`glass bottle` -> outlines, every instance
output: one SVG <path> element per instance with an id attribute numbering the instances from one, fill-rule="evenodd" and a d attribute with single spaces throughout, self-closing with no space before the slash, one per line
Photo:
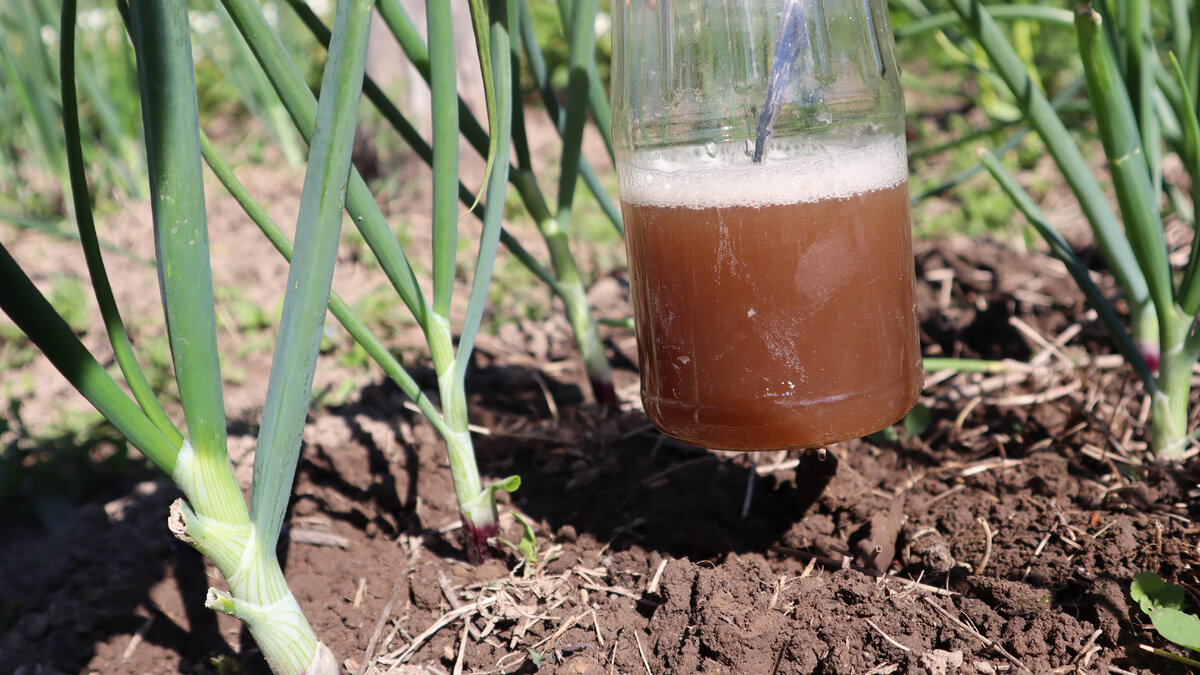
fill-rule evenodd
<path id="1" fill-rule="evenodd" d="M 897 421 L 914 405 L 922 383 L 908 197 L 903 101 L 885 0 L 613 0 L 612 122 L 638 341 L 643 403 L 650 418 L 665 434 L 699 446 L 736 451 L 816 447 L 869 434 Z"/>

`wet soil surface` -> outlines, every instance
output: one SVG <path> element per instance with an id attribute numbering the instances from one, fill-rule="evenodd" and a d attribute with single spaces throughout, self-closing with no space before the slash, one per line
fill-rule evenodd
<path id="1" fill-rule="evenodd" d="M 305 612 L 349 673 L 1123 673 L 1174 672 L 1175 664 L 1139 650 L 1142 644 L 1174 650 L 1146 627 L 1127 591 L 1134 573 L 1149 570 L 1185 584 L 1196 583 L 1196 462 L 1159 466 L 1146 453 L 1143 396 L 1057 262 L 984 241 L 923 244 L 917 254 L 925 354 L 1014 360 L 1008 373 L 931 373 L 921 402 L 929 416 L 885 437 L 843 443 L 820 451 L 742 454 L 705 451 L 664 438 L 649 425 L 638 404 L 633 337 L 616 329 L 607 334 L 623 408 L 604 412 L 591 403 L 563 321 L 512 323 L 482 341 L 469 382 L 481 470 L 493 479 L 518 472 L 524 485 L 502 505 L 504 536 L 516 542 L 522 534 L 513 510 L 535 523 L 540 553 L 535 566 L 508 559 L 473 568 L 464 560 L 444 446 L 390 383 L 369 384 L 339 407 L 313 413 L 283 547 L 287 574 Z M 30 520 L 5 521 L 0 546 L 0 673 L 199 673 L 267 671 L 238 623 L 203 609 L 205 589 L 222 583 L 214 569 L 168 533 L 165 516 L 175 490 L 149 470 L 135 470 L 128 482 L 71 512 L 52 533 Z M 614 277 L 597 283 L 592 300 L 604 316 L 627 313 L 624 283 Z M 239 477 L 248 482 L 250 436 L 230 441 Z"/>

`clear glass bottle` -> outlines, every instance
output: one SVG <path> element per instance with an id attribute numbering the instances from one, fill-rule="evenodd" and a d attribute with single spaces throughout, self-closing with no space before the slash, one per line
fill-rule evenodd
<path id="1" fill-rule="evenodd" d="M 885 0 L 613 0 L 613 131 L 638 336 L 643 401 L 650 418 L 664 433 L 699 446 L 735 450 L 762 450 L 821 446 L 874 432 L 900 419 L 915 403 L 922 381 L 915 299 L 902 96 Z"/>

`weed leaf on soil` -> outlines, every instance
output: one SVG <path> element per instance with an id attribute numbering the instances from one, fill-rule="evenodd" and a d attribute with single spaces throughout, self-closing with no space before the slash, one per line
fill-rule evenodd
<path id="1" fill-rule="evenodd" d="M 518 545 L 518 549 L 527 565 L 530 566 L 537 564 L 537 543 L 536 534 L 532 524 L 529 520 L 514 511 L 513 514 L 522 527 L 522 537 Z"/>
<path id="2" fill-rule="evenodd" d="M 907 440 L 924 432 L 932 422 L 932 410 L 925 405 L 917 404 L 900 422 L 903 434 L 903 440 Z M 901 441 L 901 436 L 896 430 L 894 426 L 890 426 L 864 437 L 869 442 L 877 445 L 884 443 L 895 443 Z"/>
<path id="3" fill-rule="evenodd" d="M 893 427 L 888 427 L 864 437 L 869 442 L 876 445 L 886 443 L 894 443 L 899 440 L 899 436 Z"/>
<path id="4" fill-rule="evenodd" d="M 518 544 L 497 536 L 497 542 L 513 550 L 523 562 L 526 576 L 531 572 L 538 561 L 537 544 L 537 539 L 533 524 L 526 518 L 516 511 L 511 512 L 522 528 L 522 536 Z"/>
<path id="5" fill-rule="evenodd" d="M 1137 573 L 1131 587 L 1131 596 L 1140 606 L 1144 612 L 1149 613 L 1155 608 L 1163 608 L 1182 609 L 1185 596 L 1185 590 L 1182 586 L 1175 584 L 1167 584 L 1158 575 L 1151 573 Z"/>
<path id="6" fill-rule="evenodd" d="M 1149 617 L 1156 631 L 1164 638 L 1178 645 L 1196 651 L 1200 651 L 1200 618 L 1183 611 L 1185 591 L 1182 586 L 1175 584 L 1167 584 L 1158 575 L 1151 573 L 1138 573 L 1131 585 L 1131 596 Z"/>
<path id="7" fill-rule="evenodd" d="M 902 425 L 905 439 L 918 436 L 928 428 L 932 421 L 932 412 L 926 405 L 918 404 L 903 418 Z"/>
<path id="8" fill-rule="evenodd" d="M 1188 614 L 1179 610 L 1170 608 L 1158 608 L 1149 613 L 1154 628 L 1164 638 L 1176 644 L 1195 651 L 1200 651 L 1200 619 L 1196 615 Z"/>

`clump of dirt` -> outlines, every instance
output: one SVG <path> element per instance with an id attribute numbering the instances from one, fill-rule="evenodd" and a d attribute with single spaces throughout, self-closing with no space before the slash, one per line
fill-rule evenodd
<path id="1" fill-rule="evenodd" d="M 481 467 L 488 476 L 523 475 L 522 489 L 504 501 L 504 537 L 516 542 L 521 529 L 507 512 L 517 510 L 534 523 L 540 540 L 538 562 L 498 561 L 477 568 L 466 565 L 443 445 L 391 384 L 368 385 L 344 405 L 320 412 L 308 428 L 284 550 L 288 577 L 317 632 L 354 673 L 694 673 L 1011 673 L 1172 672 L 1173 663 L 1142 654 L 1138 644 L 1173 649 L 1145 627 L 1126 591 L 1134 573 L 1148 570 L 1190 584 L 1196 580 L 1195 461 L 1159 466 L 1147 456 L 1142 396 L 1056 262 L 979 241 L 926 244 L 918 254 L 925 353 L 1014 360 L 1008 373 L 930 373 L 922 400 L 929 422 L 889 439 L 851 441 L 821 451 L 744 454 L 703 451 L 661 436 L 637 407 L 632 336 L 614 329 L 607 333 L 625 406 L 621 412 L 603 412 L 587 402 L 585 377 L 564 345 L 561 319 L 523 322 L 481 342 L 469 384 Z M 7 522 L 0 550 L 0 661 L 21 672 L 218 673 L 214 658 L 235 662 L 247 673 L 266 672 L 248 637 L 236 623 L 202 609 L 204 588 L 221 582 L 193 551 L 169 539 L 164 520 L 173 491 L 157 480 L 107 503 L 81 507 L 52 535 L 24 522 Z M 626 287 L 615 279 L 592 298 L 602 313 L 620 314 Z M 249 445 L 235 438 L 238 476 L 248 481 Z"/>

